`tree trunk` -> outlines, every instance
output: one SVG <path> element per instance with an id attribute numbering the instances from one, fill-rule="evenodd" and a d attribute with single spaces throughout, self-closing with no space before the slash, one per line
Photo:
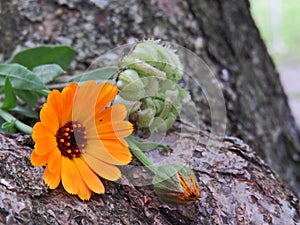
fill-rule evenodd
<path id="1" fill-rule="evenodd" d="M 144 37 L 157 38 L 177 43 L 193 51 L 203 58 L 215 74 L 222 87 L 227 109 L 227 135 L 238 137 L 251 146 L 251 149 L 239 139 L 225 137 L 220 148 L 215 148 L 202 143 L 197 144 L 190 163 L 200 181 L 201 191 L 201 198 L 187 207 L 167 206 L 159 202 L 150 187 L 137 187 L 116 184 L 109 182 L 105 183 L 107 191 L 105 195 L 94 195 L 90 202 L 82 202 L 64 192 L 62 188 L 52 191 L 47 190 L 42 181 L 42 169 L 32 168 L 28 160 L 31 149 L 24 143 L 17 143 L 15 137 L 11 139 L 1 135 L 1 196 L 0 221 L 12 221 L 16 223 L 43 224 L 64 224 L 68 221 L 72 224 L 252 224 L 268 223 L 273 224 L 291 224 L 299 222 L 299 208 L 298 201 L 286 187 L 279 182 L 281 178 L 300 197 L 299 159 L 300 139 L 275 67 L 268 53 L 250 14 L 248 0 L 188 0 L 184 1 L 162 0 L 140 1 L 135 0 L 123 1 L 69 0 L 41 1 L 33 0 L 1 0 L 0 13 L 1 36 L 0 51 L 4 59 L 8 58 L 13 51 L 42 44 L 67 44 L 79 51 L 76 60 L 72 65 L 73 70 L 84 70 L 98 56 L 104 52 L 119 45 L 133 42 Z M 204 126 L 201 130 L 210 129 L 211 120 L 210 109 L 205 99 L 195 97 Z M 280 175 L 280 179 L 257 157 L 256 153 Z M 165 138 L 165 142 L 171 144 L 171 140 L 178 135 L 175 131 Z M 208 136 L 206 132 L 202 131 L 202 136 Z M 200 90 L 190 90 L 192 94 Z"/>

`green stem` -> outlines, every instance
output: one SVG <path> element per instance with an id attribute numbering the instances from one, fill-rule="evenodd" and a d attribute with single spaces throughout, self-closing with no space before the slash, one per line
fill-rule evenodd
<path id="1" fill-rule="evenodd" d="M 1 109 L 0 107 L 0 115 L 5 121 L 10 122 L 14 122 L 17 129 L 18 129 L 23 132 L 28 134 L 32 134 L 32 127 L 29 126 L 16 119 L 16 118 L 6 111 Z"/>
<path id="2" fill-rule="evenodd" d="M 47 85 L 47 88 L 52 89 L 62 89 L 66 86 L 70 84 L 71 83 L 55 83 L 57 84 L 53 84 Z"/>
<path id="3" fill-rule="evenodd" d="M 50 92 L 50 90 L 44 89 L 40 90 L 36 90 L 37 93 L 43 96 L 47 97 Z"/>
<path id="4" fill-rule="evenodd" d="M 150 170 L 154 173 L 156 174 L 158 170 L 156 165 L 149 159 L 135 143 L 134 137 L 132 136 L 131 136 L 127 138 L 126 139 L 129 145 L 129 147 L 134 156 L 139 159 L 140 162 Z"/>

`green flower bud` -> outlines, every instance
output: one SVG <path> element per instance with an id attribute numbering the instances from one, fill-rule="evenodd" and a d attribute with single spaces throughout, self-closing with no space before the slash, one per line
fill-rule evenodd
<path id="1" fill-rule="evenodd" d="M 136 44 L 129 54 L 121 59 L 119 65 L 120 69 L 123 70 L 119 75 L 117 83 L 120 90 L 120 95 L 124 100 L 138 101 L 141 103 L 139 108 L 136 107 L 136 111 L 130 110 L 129 116 L 132 122 L 141 128 L 156 131 L 165 131 L 171 127 L 182 108 L 182 102 L 189 100 L 189 94 L 176 83 L 183 76 L 182 66 L 175 51 L 167 47 L 160 45 L 158 41 L 147 40 Z"/>
<path id="2" fill-rule="evenodd" d="M 141 60 L 166 73 L 168 79 L 176 82 L 182 78 L 183 74 L 183 67 L 180 61 L 178 56 L 173 49 L 160 45 L 158 41 L 150 40 L 145 40 L 145 41 L 138 43 L 130 54 L 130 56 Z"/>
<path id="3" fill-rule="evenodd" d="M 143 61 L 139 59 L 134 58 L 130 56 L 126 56 L 120 61 L 119 66 L 119 67 L 124 68 L 128 68 L 137 71 L 140 76 L 153 76 L 163 80 L 166 79 L 166 73 Z"/>
<path id="4" fill-rule="evenodd" d="M 144 88 L 144 84 L 143 83 L 139 77 L 138 73 L 136 71 L 128 69 L 128 70 L 123 71 L 119 74 L 118 79 L 117 85 L 120 90 L 125 91 L 138 91 Z"/>
<path id="5" fill-rule="evenodd" d="M 138 110 L 139 110 L 142 103 L 138 101 L 130 101 L 126 100 L 119 95 L 117 95 L 114 100 L 114 104 L 122 104 L 126 106 L 127 110 L 129 115 L 132 114 Z"/>
<path id="6" fill-rule="evenodd" d="M 168 164 L 158 168 L 158 171 L 152 181 L 154 188 L 155 193 L 159 196 L 162 201 L 169 203 L 183 204 L 191 201 L 195 201 L 200 195 L 199 185 L 198 184 L 194 174 L 192 170 L 186 167 L 181 166 L 176 164 Z"/>
<path id="7" fill-rule="evenodd" d="M 162 99 L 156 98 L 158 99 L 153 99 L 153 102 L 155 106 L 156 110 L 156 116 L 160 114 L 162 111 L 164 107 L 164 101 Z"/>
<path id="8" fill-rule="evenodd" d="M 140 110 L 136 112 L 137 116 L 138 119 L 137 119 L 139 127 L 144 128 L 149 128 L 149 127 L 153 120 L 155 116 L 156 112 L 155 104 L 153 102 L 151 98 L 144 98 L 142 102 L 141 108 Z"/>

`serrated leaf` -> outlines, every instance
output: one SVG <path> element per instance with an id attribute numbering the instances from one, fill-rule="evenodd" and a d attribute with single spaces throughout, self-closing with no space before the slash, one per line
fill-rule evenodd
<path id="1" fill-rule="evenodd" d="M 43 65 L 46 64 L 58 64 L 64 69 L 68 68 L 72 60 L 74 59 L 75 55 L 75 50 L 69 46 L 65 46 L 61 45 L 63 46 L 41 46 L 27 49 L 18 53 L 12 57 L 13 58 L 9 60 L 9 63 L 17 63 L 22 65 L 26 67 L 31 70 L 32 69 L 37 66 Z"/>
<path id="2" fill-rule="evenodd" d="M 4 90 L 5 94 L 5 98 L 3 103 L 1 107 L 3 109 L 7 109 L 14 108 L 17 104 L 17 99 L 12 86 L 9 78 L 7 77 L 5 80 Z"/>
<path id="3" fill-rule="evenodd" d="M 11 112 L 15 112 L 21 115 L 25 116 L 29 118 L 37 119 L 39 118 L 39 114 L 37 112 L 26 108 L 18 105 L 17 107 L 16 105 L 16 107 L 9 110 Z"/>
<path id="4" fill-rule="evenodd" d="M 48 64 L 39 66 L 33 68 L 33 72 L 41 79 L 44 84 L 46 84 L 52 81 L 59 76 L 64 73 L 64 70 L 57 64 Z"/>
<path id="5" fill-rule="evenodd" d="M 31 105 L 32 106 L 36 106 L 39 96 L 38 94 L 32 91 L 24 90 L 20 90 L 16 89 L 15 91 L 16 95 L 20 98 L 25 102 Z"/>
<path id="6" fill-rule="evenodd" d="M 82 74 L 78 75 L 70 80 L 70 82 L 78 82 L 92 80 L 108 80 L 112 79 L 115 73 L 117 72 L 118 68 L 119 67 L 104 67 L 102 68 L 101 68 L 89 71 Z"/>
<path id="7" fill-rule="evenodd" d="M 9 78 L 13 88 L 15 89 L 26 90 L 34 90 L 47 89 L 44 85 L 40 78 L 34 73 L 29 70 L 25 67 L 21 65 L 17 64 L 0 64 L 0 87 L 5 85 L 5 80 L 7 77 Z"/>

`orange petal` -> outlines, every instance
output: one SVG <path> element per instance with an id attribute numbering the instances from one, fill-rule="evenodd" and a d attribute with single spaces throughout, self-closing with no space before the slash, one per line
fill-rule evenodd
<path id="1" fill-rule="evenodd" d="M 99 112 L 103 110 L 105 106 L 106 106 L 114 99 L 118 92 L 118 90 L 117 86 L 109 83 L 102 83 L 98 84 L 98 89 L 99 87 L 100 91 L 98 94 L 97 102 L 96 107 L 96 111 Z"/>
<path id="2" fill-rule="evenodd" d="M 33 151 L 31 155 L 30 160 L 32 165 L 35 166 L 39 167 L 44 165 L 48 162 L 49 154 L 47 155 L 40 156 L 35 153 L 35 151 Z"/>
<path id="3" fill-rule="evenodd" d="M 63 110 L 62 106 L 63 107 L 62 103 L 61 94 L 58 90 L 52 90 L 48 96 L 47 101 L 48 107 L 53 108 L 55 110 L 57 118 L 58 118 L 59 124 L 60 127 L 64 125 L 64 124 L 61 123 L 62 116 Z"/>
<path id="4" fill-rule="evenodd" d="M 123 163 L 123 165 L 127 164 L 131 161 L 132 157 L 132 155 L 129 149 L 127 144 L 121 143 L 120 141 L 116 140 L 102 140 L 102 142 L 107 150 L 114 158 Z"/>
<path id="5" fill-rule="evenodd" d="M 56 145 L 52 145 L 51 141 L 47 146 L 47 142 L 45 141 L 41 142 L 37 142 L 39 143 L 35 144 L 34 149 L 35 153 L 40 156 L 49 155 L 53 150 L 57 148 L 57 146 Z"/>
<path id="6" fill-rule="evenodd" d="M 59 122 L 58 117 L 57 117 L 55 108 L 51 107 L 48 103 L 44 104 L 40 112 L 40 117 L 42 122 L 45 127 L 45 129 L 49 130 L 52 134 L 56 134 L 57 131 L 59 127 Z"/>
<path id="7" fill-rule="evenodd" d="M 56 172 L 55 173 L 51 173 L 48 168 L 48 165 L 45 169 L 44 174 L 44 178 L 45 182 L 49 187 L 51 189 L 55 189 L 59 185 L 61 178 L 61 164 L 60 162 L 57 166 L 58 168 Z"/>
<path id="8" fill-rule="evenodd" d="M 56 132 L 54 133 L 50 132 L 45 126 L 45 124 L 41 122 L 37 122 L 34 126 L 32 132 L 32 137 L 35 142 L 38 142 L 40 140 L 47 140 L 49 136 L 50 137 L 55 137 Z"/>
<path id="9" fill-rule="evenodd" d="M 127 160 L 120 160 L 119 158 L 115 158 L 113 154 L 111 154 L 109 150 L 103 144 L 100 140 L 90 140 L 89 139 L 88 144 L 83 154 L 88 154 L 93 157 L 98 159 L 109 164 L 118 165 L 125 165 L 129 163 L 131 159 L 131 156 L 129 161 Z"/>
<path id="10" fill-rule="evenodd" d="M 78 184 L 78 190 L 77 194 L 80 199 L 85 200 L 89 200 L 92 194 L 92 192 L 88 186 L 86 184 L 80 174 L 75 164 L 74 158 L 73 160 L 70 161 L 73 163 L 73 164 L 75 168 L 75 172 L 77 176 L 76 176 Z"/>
<path id="11" fill-rule="evenodd" d="M 104 122 L 97 124 L 97 126 L 98 134 L 101 140 L 104 139 L 117 139 L 126 137 L 130 135 L 133 131 L 133 126 L 130 122 L 126 121 L 114 121 L 110 122 Z"/>
<path id="12" fill-rule="evenodd" d="M 72 121 L 72 113 L 73 107 L 74 97 L 77 91 L 78 85 L 77 83 L 70 83 L 69 85 L 65 87 L 61 93 L 62 102 L 63 112 L 62 117 L 62 121 L 61 121 L 63 125 L 71 121 Z"/>
<path id="13" fill-rule="evenodd" d="M 35 153 L 38 155 L 46 155 L 50 153 L 57 145 L 55 137 L 55 135 L 45 128 L 44 124 L 40 122 L 39 122 L 35 124 L 33 128 L 32 137 L 36 144 L 35 145 Z"/>
<path id="14" fill-rule="evenodd" d="M 127 115 L 127 110 L 125 105 L 121 104 L 116 104 L 112 106 L 103 111 L 99 114 L 99 116 L 97 115 L 96 119 L 99 121 L 119 121 L 119 120 L 121 121 L 125 119 Z"/>
<path id="15" fill-rule="evenodd" d="M 84 183 L 79 174 L 74 163 L 74 161 L 66 157 L 62 156 L 62 162 L 61 171 L 62 179 L 62 183 L 66 191 L 70 193 L 71 194 L 78 194 L 80 186 L 80 185 L 84 185 L 81 183 Z"/>
<path id="16" fill-rule="evenodd" d="M 79 158 L 75 158 L 74 161 L 75 164 L 81 176 L 85 183 L 88 187 L 90 189 L 94 192 L 100 194 L 105 192 L 105 189 L 102 183 L 98 177 L 87 165 L 83 160 Z"/>
<path id="17" fill-rule="evenodd" d="M 58 166 L 56 165 L 61 164 L 61 159 L 62 161 L 61 157 L 62 157 L 60 150 L 57 148 L 55 148 L 52 152 L 49 157 L 48 164 L 48 168 L 51 173 L 55 173 L 57 171 L 58 167 Z"/>
<path id="18" fill-rule="evenodd" d="M 73 120 L 78 121 L 84 124 L 85 124 L 85 121 L 89 120 L 89 119 L 94 117 L 95 113 L 95 109 L 96 101 L 98 93 L 97 84 L 93 81 L 88 81 L 82 85 L 75 94 L 73 108 L 73 114 L 72 116 Z"/>
<path id="19" fill-rule="evenodd" d="M 80 178 L 82 182 L 82 185 L 79 186 L 78 195 L 81 200 L 89 200 L 91 196 L 92 193 L 88 186 L 87 186 L 81 177 Z"/>
<path id="20" fill-rule="evenodd" d="M 94 171 L 100 176 L 105 179 L 113 181 L 118 179 L 121 177 L 121 173 L 119 169 L 115 166 L 108 164 L 89 155 L 87 154 L 83 154 L 82 156 L 85 161 L 93 171 Z"/>

